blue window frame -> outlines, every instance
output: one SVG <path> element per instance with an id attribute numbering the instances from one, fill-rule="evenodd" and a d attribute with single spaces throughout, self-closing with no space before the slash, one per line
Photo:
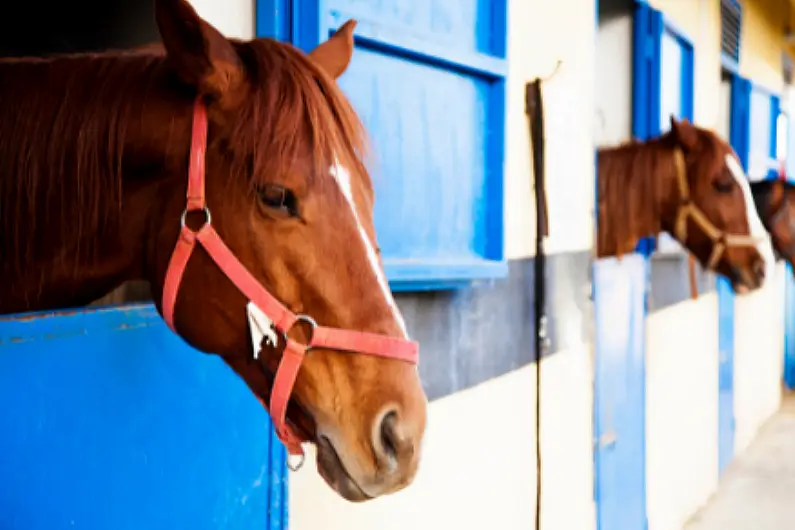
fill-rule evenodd
<path id="1" fill-rule="evenodd" d="M 749 110 L 749 122 L 748 162 L 747 171 L 749 179 L 753 181 L 778 178 L 777 146 L 778 124 L 778 116 L 780 112 L 779 96 L 767 89 L 757 84 L 752 84 L 750 93 Z"/>
<path id="2" fill-rule="evenodd" d="M 641 141 L 657 136 L 669 128 L 671 114 L 679 119 L 686 118 L 692 122 L 694 111 L 694 49 L 691 40 L 659 11 L 651 7 L 645 2 L 637 2 L 634 25 L 633 86 L 633 136 Z M 649 257 L 657 248 L 655 237 L 649 237 L 640 241 L 636 250 Z M 672 238 L 667 238 L 672 242 L 665 246 L 679 247 Z"/>
<path id="3" fill-rule="evenodd" d="M 376 192 L 375 223 L 387 275 L 393 290 L 406 291 L 455 288 L 473 280 L 503 277 L 508 273 L 504 253 L 503 203 L 507 0 L 409 0 L 399 3 L 367 2 L 344 0 L 257 0 L 257 35 L 287 39 L 308 52 L 350 17 L 358 20 L 355 39 L 357 50 L 347 71 L 338 81 L 359 114 L 369 134 L 375 162 L 370 165 Z"/>

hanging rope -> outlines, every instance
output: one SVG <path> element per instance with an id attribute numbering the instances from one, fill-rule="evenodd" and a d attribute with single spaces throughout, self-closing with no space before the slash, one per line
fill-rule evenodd
<path id="1" fill-rule="evenodd" d="M 541 360 L 548 348 L 545 281 L 546 273 L 546 257 L 544 252 L 543 239 L 549 235 L 548 216 L 545 181 L 543 100 L 541 90 L 542 79 L 537 78 L 525 86 L 525 111 L 528 118 L 531 146 L 534 181 L 536 224 L 534 272 L 534 294 L 535 344 L 536 360 L 535 366 L 536 382 L 535 398 L 536 410 L 536 493 L 535 530 L 541 530 L 542 477 L 541 442 Z M 560 63 L 558 64 L 550 77 L 557 73 Z"/>

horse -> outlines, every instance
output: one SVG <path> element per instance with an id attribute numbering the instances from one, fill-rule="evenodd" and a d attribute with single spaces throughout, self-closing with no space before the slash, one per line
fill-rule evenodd
<path id="1" fill-rule="evenodd" d="M 779 258 L 783 258 L 795 268 L 795 186 L 792 182 L 781 180 L 765 180 L 753 182 L 750 185 L 756 207 L 763 224 L 771 237 L 773 248 Z"/>
<path id="2" fill-rule="evenodd" d="M 337 84 L 353 56 L 355 20 L 350 20 L 309 53 L 273 39 L 229 40 L 183 0 L 155 0 L 155 17 L 161 40 L 159 47 L 0 60 L 0 235 L 0 310 L 3 314 L 68 308 L 90 303 L 130 280 L 148 281 L 158 311 L 173 331 L 197 351 L 220 356 L 269 410 L 278 436 L 289 449 L 291 470 L 303 463 L 305 443 L 317 446 L 316 470 L 338 495 L 354 503 L 397 492 L 412 483 L 419 464 L 428 406 L 418 371 L 418 345 L 411 340 L 384 273 L 373 222 L 374 188 L 366 167 L 367 139 L 360 120 Z"/>
<path id="3" fill-rule="evenodd" d="M 634 251 L 641 238 L 658 235 L 662 231 L 668 232 L 694 255 L 702 266 L 726 277 L 736 293 L 747 293 L 763 286 L 771 255 L 767 235 L 757 214 L 749 186 L 736 154 L 729 144 L 712 131 L 695 125 L 684 119 L 680 121 L 671 116 L 670 131 L 645 141 L 630 141 L 620 145 L 603 147 L 598 150 L 598 214 L 597 257 L 620 256 Z"/>

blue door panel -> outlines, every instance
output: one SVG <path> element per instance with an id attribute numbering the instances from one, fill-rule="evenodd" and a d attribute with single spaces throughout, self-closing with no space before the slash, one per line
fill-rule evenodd
<path id="1" fill-rule="evenodd" d="M 597 260 L 594 265 L 594 293 L 596 334 L 594 443 L 597 514 L 597 529 L 602 530 L 644 530 L 646 522 L 645 502 L 645 312 L 648 260 L 640 254 L 632 254 L 618 259 Z"/>
<path id="2" fill-rule="evenodd" d="M 784 378 L 787 388 L 791 390 L 795 390 L 795 277 L 793 277 L 793 267 L 788 262 L 786 266 L 785 305 L 785 345 Z"/>
<path id="3" fill-rule="evenodd" d="M 136 530 L 284 528 L 287 514 L 286 456 L 283 445 L 275 438 L 268 415 L 245 385 L 219 358 L 194 351 L 167 328 L 151 305 L 47 315 L 26 315 L 0 319 L 0 477 L 0 528 L 7 530 L 48 530 L 64 528 L 91 530 Z"/>
<path id="4" fill-rule="evenodd" d="M 719 361 L 718 432 L 718 471 L 722 473 L 734 456 L 735 421 L 734 416 L 734 342 L 735 296 L 729 281 L 718 275 L 716 285 L 718 304 Z M 751 85 L 749 81 L 734 74 L 731 80 L 729 141 L 739 158 L 744 169 L 748 167 L 750 140 L 750 103 Z"/>
<path id="5" fill-rule="evenodd" d="M 733 457 L 734 453 L 734 361 L 734 315 L 735 311 L 734 298 L 734 293 L 729 281 L 722 276 L 718 276 L 716 280 L 716 286 L 718 301 L 718 318 L 719 366 L 718 383 L 719 387 L 718 406 L 718 443 L 719 473 L 722 473 Z"/>

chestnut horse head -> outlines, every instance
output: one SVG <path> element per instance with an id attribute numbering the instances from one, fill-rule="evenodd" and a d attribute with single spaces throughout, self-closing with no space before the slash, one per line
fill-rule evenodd
<path id="1" fill-rule="evenodd" d="M 792 182 L 781 180 L 764 180 L 751 183 L 751 188 L 756 206 L 763 224 L 771 236 L 773 247 L 777 254 L 795 267 L 795 186 Z"/>
<path id="2" fill-rule="evenodd" d="M 711 131 L 671 117 L 671 130 L 658 137 L 644 142 L 631 142 L 622 146 L 599 149 L 599 198 L 598 253 L 599 257 L 632 252 L 641 237 L 654 236 L 665 230 L 692 252 L 702 265 L 727 277 L 736 292 L 746 292 L 762 286 L 772 256 L 769 241 L 755 208 L 749 185 L 735 153 L 729 144 Z"/>
<path id="3" fill-rule="evenodd" d="M 290 45 L 269 39 L 228 40 L 183 0 L 156 0 L 156 18 L 164 46 L 126 51 L 0 61 L 0 99 L 5 109 L 0 124 L 0 267 L 4 280 L 0 292 L 0 309 L 3 313 L 74 306 L 95 300 L 127 280 L 149 280 L 157 306 L 174 330 L 195 349 L 220 355 L 262 401 L 286 410 L 286 423 L 271 409 L 280 436 L 295 453 L 302 440 L 316 443 L 318 472 L 343 497 L 357 502 L 393 492 L 409 485 L 416 473 L 426 421 L 426 399 L 416 367 L 416 345 L 408 340 L 403 319 L 391 295 L 380 258 L 373 222 L 374 190 L 363 160 L 365 143 L 359 120 L 334 80 L 347 68 L 353 52 L 352 21 L 307 55 Z"/>

